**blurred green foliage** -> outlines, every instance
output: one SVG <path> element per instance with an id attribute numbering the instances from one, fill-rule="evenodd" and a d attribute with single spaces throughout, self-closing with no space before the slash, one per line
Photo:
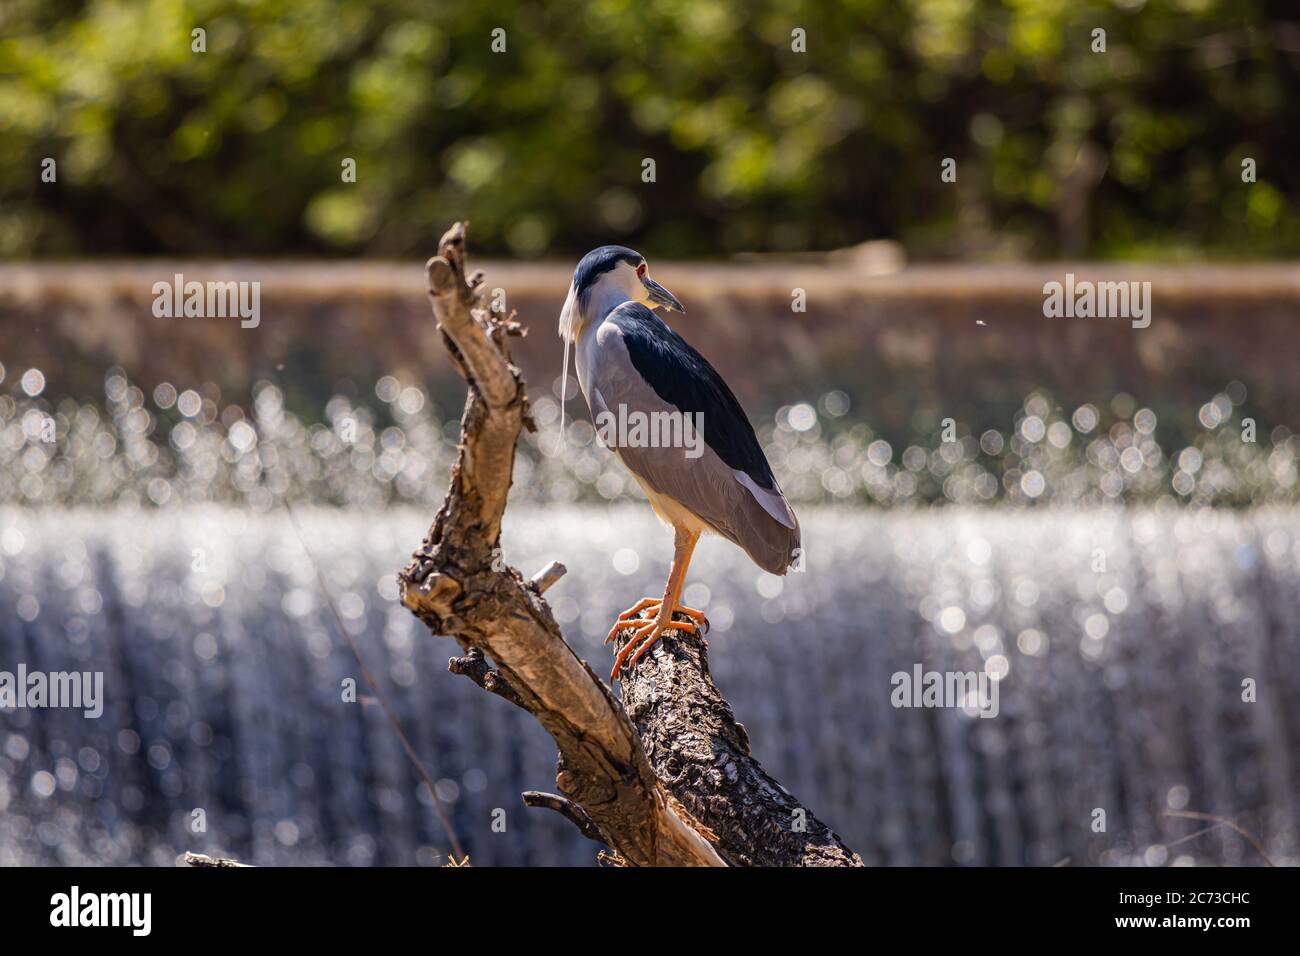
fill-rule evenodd
<path id="1" fill-rule="evenodd" d="M 570 255 L 611 239 L 674 256 L 832 248 L 880 237 L 897 238 L 920 256 L 983 258 L 1070 256 L 1169 258 L 1294 255 L 1300 247 L 1300 17 L 1293 3 L 1258 0 L 840 0 L 833 2 L 722 0 L 312 0 L 5 0 L 0 15 L 0 251 L 7 256 L 158 254 L 404 256 L 425 253 L 449 219 L 469 217 L 478 250 L 519 256 Z M 942 158 L 957 159 L 957 183 L 940 181 Z M 1247 156 L 1256 162 L 1258 182 L 1243 184 L 1240 165 Z M 57 160 L 57 183 L 40 181 L 45 157 Z M 206 53 L 191 51 L 193 28 L 206 30 Z M 642 160 L 656 159 L 656 182 L 642 182 Z M 341 163 L 356 160 L 357 182 L 342 182 Z M 806 30 L 806 53 L 792 51 L 793 29 Z M 505 29 L 506 52 L 492 52 L 492 31 Z M 1106 53 L 1092 51 L 1095 28 L 1106 30 Z"/>

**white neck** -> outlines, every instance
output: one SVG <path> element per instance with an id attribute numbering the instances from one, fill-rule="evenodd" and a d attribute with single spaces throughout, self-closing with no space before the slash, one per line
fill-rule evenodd
<path id="1" fill-rule="evenodd" d="M 571 348 L 577 347 L 576 370 L 585 395 L 583 351 L 581 341 L 587 332 L 598 327 L 609 314 L 620 305 L 633 300 L 631 295 L 616 281 L 599 281 L 581 300 L 575 295 L 572 285 L 561 313 L 559 332 L 564 340 L 563 379 L 561 402 L 561 432 L 565 423 L 564 408 L 567 395 L 568 368 Z"/>
<path id="2" fill-rule="evenodd" d="M 619 261 L 611 268 L 597 275 L 592 284 L 581 299 L 576 295 L 572 284 L 561 315 L 559 332 L 566 341 L 575 342 L 587 331 L 595 329 L 617 307 L 630 301 L 645 302 L 649 299 L 637 269 L 627 262 Z"/>
<path id="3" fill-rule="evenodd" d="M 581 318 L 583 324 L 600 322 L 613 310 L 624 303 L 633 300 L 627 291 L 614 282 L 600 282 L 591 291 L 587 297 Z"/>
<path id="4" fill-rule="evenodd" d="M 559 328 L 560 334 L 566 341 L 575 342 L 585 330 L 594 329 L 614 309 L 629 301 L 634 301 L 631 295 L 614 283 L 602 283 L 593 287 L 580 302 L 573 292 L 572 287 L 561 313 Z"/>
<path id="5" fill-rule="evenodd" d="M 583 348 L 592 341 L 586 333 L 599 327 L 610 313 L 619 306 L 630 301 L 643 301 L 636 297 L 642 290 L 639 276 L 634 269 L 624 263 L 601 275 L 586 295 L 579 300 L 572 285 L 560 316 L 559 331 L 564 340 L 563 379 L 561 399 L 561 430 L 563 434 L 565 422 L 564 406 L 567 398 L 568 368 L 571 348 L 577 347 L 576 370 L 585 395 Z"/>

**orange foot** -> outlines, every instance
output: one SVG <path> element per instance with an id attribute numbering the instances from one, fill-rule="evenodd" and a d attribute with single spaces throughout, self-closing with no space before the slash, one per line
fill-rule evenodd
<path id="1" fill-rule="evenodd" d="M 625 627 L 634 629 L 633 635 L 624 646 L 617 656 L 611 674 L 611 680 L 617 679 L 625 664 L 630 670 L 666 632 L 674 630 L 698 635 L 700 626 L 694 619 L 682 621 L 672 620 L 664 620 L 662 613 L 651 619 L 643 619 L 631 620 L 617 624 L 614 631 Z"/>
<path id="2" fill-rule="evenodd" d="M 640 600 L 632 607 L 621 613 L 605 639 L 604 644 L 612 642 L 620 631 L 629 626 L 647 623 L 650 618 L 640 618 L 642 611 L 650 610 L 652 617 L 658 616 L 662 609 L 662 599 L 646 597 Z M 703 611 L 678 604 L 673 612 L 685 615 L 707 632 L 710 626 Z"/>

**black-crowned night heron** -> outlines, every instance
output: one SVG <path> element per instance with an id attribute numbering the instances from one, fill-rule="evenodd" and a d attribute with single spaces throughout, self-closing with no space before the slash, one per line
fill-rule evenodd
<path id="1" fill-rule="evenodd" d="M 605 643 L 627 627 L 635 632 L 617 656 L 611 677 L 637 662 L 667 630 L 695 632 L 705 623 L 704 612 L 679 604 L 690 559 L 701 533 L 713 532 L 739 545 L 764 571 L 783 575 L 799 557 L 800 529 L 741 406 L 716 369 L 651 310 L 657 306 L 684 313 L 682 303 L 648 276 L 645 258 L 624 246 L 605 246 L 588 253 L 578 264 L 560 319 L 560 333 L 565 341 L 565 384 L 570 348 L 574 349 L 577 377 L 599 435 L 635 477 L 658 516 L 675 530 L 675 553 L 663 598 L 644 598 L 619 616 Z"/>

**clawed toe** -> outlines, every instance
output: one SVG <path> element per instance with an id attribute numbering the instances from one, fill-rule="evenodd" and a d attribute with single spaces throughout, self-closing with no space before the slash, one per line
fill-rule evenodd
<path id="1" fill-rule="evenodd" d="M 707 633 L 710 628 L 709 622 L 703 611 L 681 605 L 677 605 L 674 613 L 682 613 L 689 617 Z"/>
<path id="2" fill-rule="evenodd" d="M 660 616 L 662 609 L 662 600 L 646 598 L 627 610 L 619 614 L 613 626 L 602 643 L 608 644 L 614 641 L 620 631 L 630 626 L 640 627 L 645 621 Z M 698 627 L 702 627 L 704 634 L 708 632 L 710 625 L 703 611 L 679 605 L 675 609 L 674 613 L 684 614 Z M 646 611 L 650 612 L 648 617 L 640 616 Z"/>
<path id="3" fill-rule="evenodd" d="M 615 637 L 620 630 L 627 628 L 634 628 L 634 632 L 617 656 L 611 674 L 611 679 L 616 679 L 625 667 L 632 668 L 667 631 L 675 631 L 700 634 L 701 620 L 707 631 L 707 622 L 699 611 L 698 621 L 690 614 L 685 615 L 691 620 L 681 621 L 677 620 L 663 621 L 660 616 L 652 619 L 638 619 L 618 622 L 611 631 L 607 642 Z M 685 612 L 685 608 L 677 610 Z"/>

